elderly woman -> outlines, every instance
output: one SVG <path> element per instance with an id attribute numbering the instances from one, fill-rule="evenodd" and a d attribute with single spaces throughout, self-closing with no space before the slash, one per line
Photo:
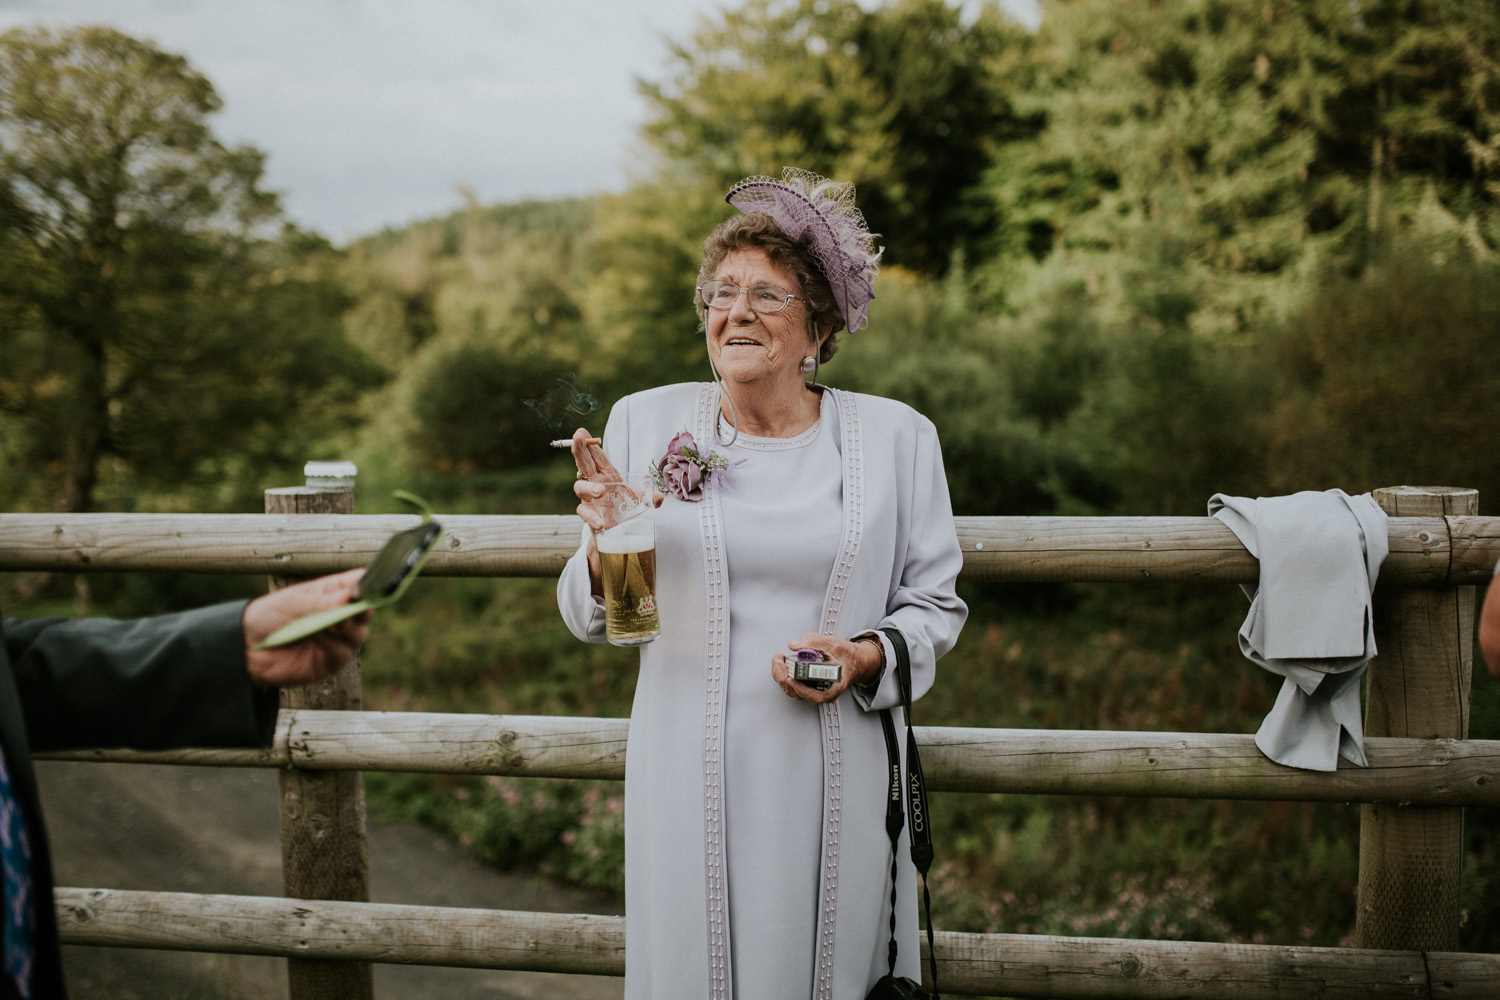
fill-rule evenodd
<path id="1" fill-rule="evenodd" d="M 626 769 L 626 997 L 646 1000 L 861 998 L 886 971 L 891 915 L 891 844 L 884 826 L 888 763 L 879 712 L 900 704 L 894 649 L 877 628 L 897 629 L 909 648 L 914 697 L 931 688 L 937 659 L 954 644 L 967 612 L 953 585 L 961 563 L 937 436 L 931 422 L 904 404 L 819 385 L 817 368 L 834 354 L 837 331 L 863 326 L 880 255 L 847 186 L 789 168 L 780 180 L 754 176 L 734 186 L 725 199 L 744 213 L 720 225 L 707 239 L 696 297 L 714 382 L 661 386 L 622 398 L 612 410 L 600 448 L 582 428 L 573 437 L 579 516 L 591 527 L 603 526 L 599 477 L 656 469 L 665 497 L 656 515 L 656 559 L 661 636 L 641 650 Z M 560 577 L 558 600 L 568 627 L 586 642 L 605 639 L 599 559 L 587 526 L 583 543 Z M 914 873 L 903 833 L 897 901 L 898 974 L 920 978 Z M 844 665 L 842 680 L 823 692 L 791 679 L 785 652 L 811 648 Z"/>

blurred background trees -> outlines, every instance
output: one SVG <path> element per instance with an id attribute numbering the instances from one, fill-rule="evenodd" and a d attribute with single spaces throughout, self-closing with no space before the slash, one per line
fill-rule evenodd
<path id="1" fill-rule="evenodd" d="M 690 44 L 675 45 L 666 83 L 640 85 L 653 110 L 644 133 L 661 160 L 717 192 L 752 174 L 779 174 L 781 165 L 796 165 L 858 185 L 861 208 L 874 231 L 890 235 L 886 262 L 930 274 L 942 273 L 955 253 L 973 253 L 992 237 L 994 207 L 974 189 L 996 145 L 1035 132 L 1039 122 L 1019 117 L 1012 109 L 1014 83 L 1005 77 L 1026 46 L 1027 34 L 987 4 L 967 14 L 939 0 L 915 0 L 868 9 L 850 0 L 806 0 L 788 5 L 755 0 L 698 30 Z"/>
<path id="2" fill-rule="evenodd" d="M 645 162 L 627 191 L 588 199 L 461 209 L 337 248 L 285 226 L 252 150 L 225 149 L 212 138 L 213 88 L 181 60 L 112 32 L 12 32 L 0 52 L 0 508 L 260 509 L 259 488 L 298 481 L 301 460 L 333 453 L 359 462 L 361 511 L 393 510 L 391 487 L 415 488 L 450 512 L 569 512 L 571 466 L 542 443 L 582 423 L 599 429 L 614 399 L 653 383 L 709 377 L 691 300 L 703 237 L 731 211 L 721 197 L 733 180 L 796 165 L 858 184 L 862 208 L 888 250 L 870 321 L 821 372 L 828 384 L 906 399 L 937 423 L 958 513 L 1204 514 L 1208 496 L 1426 483 L 1479 487 L 1483 513 L 1500 500 L 1500 473 L 1488 440 L 1500 421 L 1500 215 L 1500 11 L 1464 0 L 1046 0 L 1040 29 L 1030 34 L 985 3 L 750 0 L 684 30 L 646 96 Z M 944 927 L 1335 944 L 1352 924 L 1355 815 L 1338 807 L 954 796 L 942 799 L 945 867 L 936 879 Z M 1237 590 L 967 586 L 974 616 L 921 711 L 933 724 L 1254 731 L 1276 686 L 1240 659 L 1233 639 L 1245 606 Z M 367 699 L 374 708 L 626 714 L 633 681 L 629 654 L 576 644 L 560 627 L 546 581 L 428 580 L 382 619 L 365 657 Z M 371 800 L 448 827 L 481 852 L 595 885 L 612 885 L 613 792 L 473 781 L 374 780 Z M 1480 813 L 1472 821 L 1468 946 L 1500 952 L 1499 864 Z M 1500 738 L 1500 700 L 1487 677 L 1474 684 L 1473 736 Z M 122 585 L 112 607 L 148 611 L 180 600 L 168 585 Z"/>
<path id="3" fill-rule="evenodd" d="M 326 433 L 348 423 L 359 395 L 380 382 L 383 372 L 348 345 L 340 325 L 349 297 L 330 270 L 331 249 L 324 240 L 282 227 L 276 198 L 259 187 L 263 155 L 251 148 L 227 148 L 214 139 L 207 119 L 220 105 L 212 86 L 183 60 L 109 29 L 83 29 L 61 33 L 13 31 L 0 37 L 0 336 L 0 408 L 8 415 L 9 487 L 0 492 L 8 503 L 40 502 L 64 511 L 90 510 L 104 477 L 111 506 L 129 505 L 136 489 L 255 483 L 271 466 L 300 456 Z"/>

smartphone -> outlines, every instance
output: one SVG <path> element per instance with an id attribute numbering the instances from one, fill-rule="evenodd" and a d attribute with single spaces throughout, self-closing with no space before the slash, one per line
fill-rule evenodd
<path id="1" fill-rule="evenodd" d="M 442 534 L 442 529 L 437 521 L 427 520 L 423 524 L 397 533 L 391 537 L 368 565 L 356 588 L 351 603 L 303 616 L 278 629 L 254 648 L 260 649 L 275 647 L 298 641 L 367 610 L 394 602 L 417 573 Z"/>
<path id="2" fill-rule="evenodd" d="M 430 522 L 399 532 L 391 537 L 368 566 L 355 591 L 355 600 L 377 599 L 393 595 L 431 549 L 443 529 L 435 522 Z"/>

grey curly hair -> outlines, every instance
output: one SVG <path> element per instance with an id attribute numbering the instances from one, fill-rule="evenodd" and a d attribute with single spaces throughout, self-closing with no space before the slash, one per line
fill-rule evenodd
<path id="1" fill-rule="evenodd" d="M 762 250 L 773 263 L 795 276 L 805 300 L 809 343 L 816 343 L 818 331 L 826 328 L 831 331 L 819 351 L 819 364 L 827 363 L 838 349 L 837 333 L 845 327 L 845 321 L 819 263 L 806 242 L 788 237 L 770 215 L 753 212 L 728 219 L 716 227 L 705 241 L 703 258 L 697 280 L 698 285 L 712 278 L 729 253 L 739 250 Z M 700 332 L 706 331 L 706 309 L 700 297 L 694 296 Z"/>

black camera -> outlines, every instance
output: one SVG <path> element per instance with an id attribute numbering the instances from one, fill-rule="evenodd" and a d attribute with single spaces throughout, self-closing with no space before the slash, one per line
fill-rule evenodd
<path id="1" fill-rule="evenodd" d="M 792 679 L 819 691 L 825 691 L 841 679 L 842 664 L 826 659 L 820 652 L 810 649 L 798 649 L 793 656 L 788 657 L 789 668 Z"/>
<path id="2" fill-rule="evenodd" d="M 868 994 L 866 1000 L 934 1000 L 938 995 L 926 990 L 918 983 L 908 978 L 888 975 L 881 978 Z"/>

